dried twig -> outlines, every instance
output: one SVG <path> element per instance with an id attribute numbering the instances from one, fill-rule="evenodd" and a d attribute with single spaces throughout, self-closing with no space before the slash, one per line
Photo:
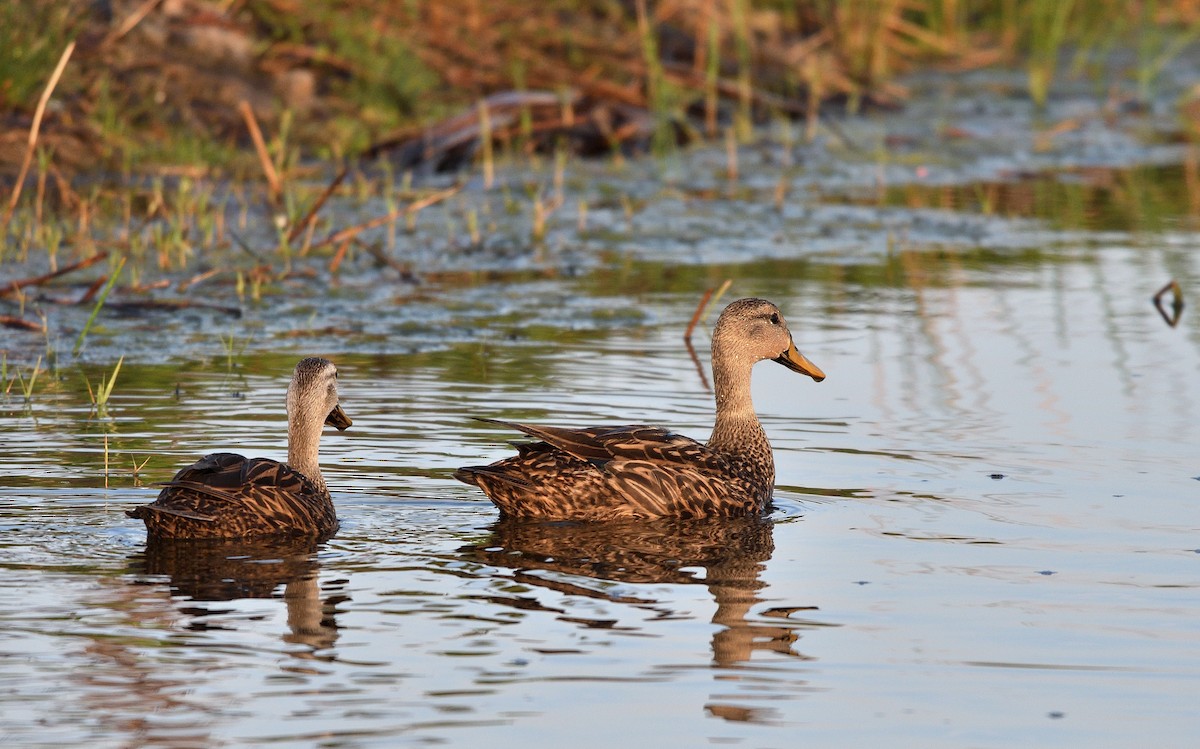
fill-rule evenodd
<path id="1" fill-rule="evenodd" d="M 703 366 L 690 338 L 685 340 L 685 345 L 702 384 L 706 391 L 711 392 L 712 389 L 710 385 Z"/>
<path id="2" fill-rule="evenodd" d="M 274 202 L 282 195 L 282 183 L 273 163 L 270 158 L 264 139 L 250 104 L 243 99 L 239 104 L 239 110 L 245 121 L 268 184 L 271 197 Z"/>
<path id="3" fill-rule="evenodd" d="M 82 305 L 91 301 L 105 284 L 109 281 L 109 277 L 107 274 L 98 278 L 91 284 L 78 301 L 77 304 Z"/>
<path id="4" fill-rule="evenodd" d="M 33 332 L 45 332 L 45 326 L 19 317 L 7 315 L 0 315 L 0 326 L 14 329 L 25 330 Z"/>
<path id="5" fill-rule="evenodd" d="M 52 272 L 34 277 L 12 281 L 0 288 L 0 295 L 11 293 L 25 287 L 39 285 L 55 278 L 93 265 L 107 258 L 109 252 L 102 252 L 98 254 Z"/>
<path id="6" fill-rule="evenodd" d="M 330 262 L 329 269 L 329 273 L 335 273 L 344 259 L 352 241 L 350 238 L 340 243 L 340 244 L 333 257 Z"/>
<path id="7" fill-rule="evenodd" d="M 456 184 L 444 190 L 432 194 L 411 203 L 406 207 L 397 209 L 386 214 L 357 225 L 340 230 L 313 245 L 314 248 L 332 244 L 341 244 L 355 237 L 364 231 L 384 225 L 401 217 L 415 213 L 451 197 L 462 189 L 462 184 Z"/>
<path id="8" fill-rule="evenodd" d="M 684 340 L 690 342 L 692 334 L 712 295 L 714 290 L 710 288 L 706 289 L 700 301 L 697 306 L 684 334 Z"/>
<path id="9" fill-rule="evenodd" d="M 408 267 L 397 261 L 389 255 L 381 248 L 370 244 L 360 243 L 365 249 L 370 254 L 381 264 L 389 267 L 398 272 L 404 281 L 415 282 L 416 278 Z"/>
<path id="10" fill-rule="evenodd" d="M 314 221 L 317 213 L 328 199 L 336 190 L 348 175 L 349 167 L 343 167 L 333 180 L 312 205 L 304 217 L 291 228 L 287 235 L 287 242 L 291 242 Z"/>
<path id="11" fill-rule="evenodd" d="M 158 300 L 124 301 L 107 303 L 107 308 L 111 310 L 129 312 L 133 311 L 154 310 L 203 309 L 216 311 L 239 318 L 242 314 L 241 308 L 231 306 L 185 299 L 162 299 Z"/>
<path id="12" fill-rule="evenodd" d="M 3 228 L 7 229 L 16 206 L 19 200 L 23 184 L 31 164 L 37 143 L 42 119 L 50 97 L 60 78 L 75 47 L 75 42 L 71 41 L 65 48 L 38 102 L 29 133 L 26 151 L 5 215 Z"/>
<path id="13" fill-rule="evenodd" d="M 193 286 L 217 275 L 223 272 L 225 269 L 217 267 L 198 274 L 189 279 L 180 282 L 177 287 L 177 291 L 182 294 Z"/>
<path id="14" fill-rule="evenodd" d="M 714 303 L 720 299 L 728 289 L 732 283 L 732 279 L 726 279 L 715 291 L 711 288 L 707 289 L 698 304 L 697 307 L 685 332 L 684 339 L 690 344 L 692 334 L 696 326 L 705 313 L 709 304 Z"/>
<path id="15" fill-rule="evenodd" d="M 727 278 L 716 290 L 710 288 L 706 290 L 697 306 L 684 334 L 685 345 L 702 383 L 705 389 L 711 392 L 711 388 L 703 367 L 692 343 L 691 338 L 695 328 L 711 303 L 715 303 L 728 289 L 733 280 Z"/>
<path id="16" fill-rule="evenodd" d="M 163 0 L 147 0 L 126 17 L 121 24 L 108 33 L 100 44 L 101 48 L 105 48 L 119 40 L 131 31 L 151 12 L 160 4 Z"/>

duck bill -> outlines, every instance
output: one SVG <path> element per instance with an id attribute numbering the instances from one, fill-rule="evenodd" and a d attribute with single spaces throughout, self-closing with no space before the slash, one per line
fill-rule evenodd
<path id="1" fill-rule="evenodd" d="M 819 382 L 826 378 L 823 371 L 800 353 L 793 342 L 785 352 L 773 360 L 791 370 L 811 377 L 814 381 Z"/>
<path id="2" fill-rule="evenodd" d="M 347 415 L 338 403 L 328 415 L 325 421 L 325 424 L 332 426 L 341 431 L 343 431 L 352 425 L 352 421 Z"/>

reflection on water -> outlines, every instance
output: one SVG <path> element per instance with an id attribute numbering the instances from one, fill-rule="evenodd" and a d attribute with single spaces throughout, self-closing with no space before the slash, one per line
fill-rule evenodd
<path id="1" fill-rule="evenodd" d="M 1092 747 L 1095 725 L 1128 744 L 1178 745 L 1192 723 L 1197 604 L 1195 443 L 1200 436 L 1200 335 L 1186 309 L 1177 328 L 1165 326 L 1149 300 L 1168 274 L 1194 290 L 1200 270 L 1190 246 L 1162 238 L 1093 249 L 1067 243 L 1024 254 L 908 247 L 874 265 L 822 266 L 784 259 L 675 272 L 665 263 L 632 263 L 603 280 L 569 281 L 521 301 L 546 308 L 557 295 L 603 295 L 622 285 L 648 288 L 625 323 L 508 335 L 411 353 L 338 353 L 341 389 L 356 415 L 355 429 L 324 438 L 321 457 L 343 527 L 327 544 L 274 549 L 151 545 L 123 510 L 154 498 L 153 484 L 207 451 L 226 449 L 280 459 L 286 455 L 280 394 L 297 352 L 270 352 L 194 367 L 129 363 L 105 416 L 91 413 L 74 371 L 31 402 L 3 401 L 5 436 L 0 468 L 0 732 L 18 746 L 250 744 L 380 746 L 425 743 L 560 746 L 613 744 L 634 735 L 656 745 L 775 744 L 802 731 L 820 744 L 955 746 L 1000 744 L 1015 723 L 1038 737 L 1052 719 L 1058 732 L 1047 745 Z M 754 399 L 777 452 L 775 520 L 580 525 L 498 522 L 490 502 L 450 477 L 454 468 L 505 454 L 500 430 L 471 420 L 477 413 L 563 424 L 637 419 L 703 438 L 712 424 L 712 397 L 680 338 L 698 298 L 689 289 L 732 275 L 740 290 L 780 300 L 804 349 L 821 353 L 830 379 L 801 393 L 776 366 L 755 371 Z M 1149 729 L 1133 717 L 1160 715 Z"/>
<path id="2" fill-rule="evenodd" d="M 241 541 L 196 541 L 150 538 L 144 551 L 130 559 L 133 573 L 168 577 L 172 594 L 200 601 L 227 601 L 242 598 L 270 598 L 277 587 L 315 578 L 318 567 L 316 553 L 319 542 L 315 539 L 293 539 L 248 543 Z"/>
<path id="3" fill-rule="evenodd" d="M 1008 175 L 1007 179 L 936 184 L 912 183 L 890 186 L 873 194 L 860 193 L 829 197 L 866 205 L 897 206 L 915 210 L 932 209 L 969 212 L 1014 219 L 1039 219 L 1059 229 L 1097 231 L 1164 231 L 1184 227 L 1195 230 L 1200 224 L 1200 154 L 1189 150 L 1183 164 L 1142 165 L 1131 167 L 1083 167 Z"/>
<path id="4" fill-rule="evenodd" d="M 722 668 L 749 661 L 756 648 L 794 657 L 795 628 L 778 609 L 772 610 L 776 623 L 768 625 L 746 619 L 751 608 L 763 601 L 755 594 L 765 585 L 758 579 L 773 551 L 772 522 L 764 518 L 739 518 L 731 520 L 665 520 L 601 523 L 546 523 L 507 518 L 494 524 L 488 540 L 461 549 L 466 558 L 513 569 L 512 579 L 523 584 L 543 587 L 566 594 L 582 595 L 661 609 L 662 616 L 673 616 L 668 603 L 652 598 L 617 596 L 593 584 L 595 580 L 628 583 L 700 584 L 706 587 L 717 605 L 711 621 L 718 626 L 712 641 L 713 664 Z M 578 578 L 585 578 L 589 584 L 580 584 Z M 520 607 L 519 598 L 511 603 Z"/>
<path id="5" fill-rule="evenodd" d="M 4 403 L 5 446 L 0 463 L 0 731 L 19 746 L 251 744 L 381 746 L 435 742 L 518 746 L 609 745 L 633 735 L 662 746 L 723 742 L 772 745 L 801 731 L 817 743 L 942 746 L 1001 744 L 1015 723 L 1038 737 L 1052 719 L 1058 732 L 1046 745 L 1091 747 L 1096 725 L 1128 744 L 1179 745 L 1191 726 L 1197 606 L 1195 454 L 1200 431 L 1200 333 L 1186 309 L 1177 327 L 1164 326 L 1149 298 L 1170 275 L 1188 295 L 1200 280 L 1199 256 L 1173 238 L 1143 238 L 1141 245 L 1051 246 L 1027 253 L 906 248 L 874 265 L 822 266 L 784 259 L 678 272 L 661 263 L 638 263 L 529 295 L 521 304 L 546 307 L 557 295 L 604 295 L 623 285 L 648 289 L 624 323 L 513 335 L 409 353 L 339 353 L 340 387 L 357 414 L 354 430 L 325 437 L 321 454 L 343 529 L 326 544 L 285 547 L 146 546 L 144 530 L 123 511 L 153 498 L 154 484 L 203 453 L 222 448 L 282 459 L 286 453 L 280 394 L 297 352 L 270 352 L 193 367 L 128 363 L 106 415 L 92 413 L 76 371 L 27 404 L 10 396 Z M 698 298 L 689 289 L 731 276 L 741 290 L 780 300 L 804 349 L 821 352 L 830 379 L 801 393 L 775 366 L 756 370 L 753 397 L 776 450 L 778 489 L 774 519 L 581 525 L 498 522 L 490 502 L 450 477 L 454 468 L 504 455 L 503 433 L 470 419 L 477 414 L 568 424 L 637 419 L 703 438 L 712 424 L 712 397 L 680 338 Z M 1161 716 L 1149 729 L 1134 719 L 1142 713 Z"/>
<path id="6" fill-rule="evenodd" d="M 194 619 L 189 628 L 203 628 L 204 602 L 218 602 L 252 598 L 276 598 L 281 596 L 286 606 L 289 633 L 283 637 L 286 642 L 305 645 L 308 649 L 304 656 L 315 656 L 333 646 L 337 638 L 337 627 L 334 614 L 337 604 L 345 600 L 343 596 L 322 594 L 317 577 L 319 567 L 317 552 L 320 542 L 315 539 L 294 539 L 255 542 L 158 539 L 148 539 L 145 550 L 131 559 L 130 569 L 134 574 L 168 578 L 172 596 L 188 599 L 182 610 Z M 161 585 L 151 581 L 142 584 Z"/>

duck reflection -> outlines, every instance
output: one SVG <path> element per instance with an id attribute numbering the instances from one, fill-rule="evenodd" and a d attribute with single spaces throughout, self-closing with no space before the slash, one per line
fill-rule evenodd
<path id="1" fill-rule="evenodd" d="M 526 574 L 535 571 L 550 571 L 625 583 L 704 584 L 718 604 L 712 622 L 721 626 L 712 640 L 713 662 L 716 667 L 734 666 L 749 660 L 756 649 L 800 657 L 791 647 L 797 638 L 795 631 L 805 623 L 788 621 L 786 613 L 795 609 L 773 609 L 760 613 L 772 623 L 748 619 L 752 607 L 764 601 L 756 593 L 767 584 L 758 579 L 773 551 L 773 522 L 761 517 L 672 519 L 578 523 L 574 522 L 539 522 L 507 517 L 496 522 L 487 541 L 460 549 L 469 559 L 512 569 L 522 583 L 617 601 L 603 591 Z M 654 603 L 639 597 L 636 603 Z"/>
<path id="2" fill-rule="evenodd" d="M 317 552 L 323 541 L 314 538 L 244 541 L 213 539 L 172 539 L 150 538 L 143 552 L 132 559 L 133 572 L 140 574 L 168 577 L 172 595 L 189 599 L 196 604 L 182 607 L 183 612 L 194 617 L 192 628 L 208 628 L 199 618 L 217 612 L 199 604 L 251 598 L 277 598 L 280 585 L 287 610 L 288 634 L 282 636 L 285 642 L 306 645 L 309 655 L 297 653 L 297 657 L 316 657 L 310 654 L 330 649 L 338 637 L 334 612 L 345 596 L 333 595 L 323 599 L 318 577 L 319 567 Z"/>

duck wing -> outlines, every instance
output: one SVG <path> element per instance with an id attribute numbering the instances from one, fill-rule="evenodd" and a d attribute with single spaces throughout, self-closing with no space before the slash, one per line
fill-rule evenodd
<path id="1" fill-rule="evenodd" d="M 199 492 L 218 500 L 245 502 L 251 494 L 263 492 L 301 494 L 312 493 L 314 488 L 308 478 L 284 463 L 265 458 L 247 458 L 241 455 L 229 453 L 215 453 L 203 457 L 193 465 L 180 470 L 172 480 L 163 484 L 165 488 L 185 488 Z"/>
<path id="2" fill-rule="evenodd" d="M 470 469 L 517 487 L 532 490 L 541 480 L 553 485 L 541 488 L 555 491 L 565 508 L 574 496 L 581 510 L 594 502 L 605 504 L 604 495 L 616 494 L 621 504 L 595 516 L 690 517 L 746 514 L 757 507 L 755 497 L 743 486 L 734 486 L 727 459 L 697 441 L 659 427 L 639 425 L 575 428 L 548 427 L 488 419 L 540 440 L 534 443 L 518 445 L 519 462 L 502 461 L 492 466 Z"/>
<path id="3" fill-rule="evenodd" d="M 179 471 L 171 481 L 167 482 L 154 503 L 127 511 L 128 516 L 144 519 L 150 532 L 165 535 L 212 535 L 229 536 L 287 532 L 295 527 L 297 517 L 307 517 L 313 513 L 312 506 L 319 500 L 317 490 L 307 478 L 284 463 L 264 458 L 248 458 L 234 453 L 214 453 Z"/>
<path id="4" fill-rule="evenodd" d="M 546 447 L 561 451 L 603 469 L 613 461 L 642 461 L 689 466 L 714 464 L 722 461 L 721 456 L 709 450 L 705 445 L 685 436 L 676 434 L 660 427 L 637 425 L 572 428 L 549 427 L 490 419 L 480 419 L 514 429 L 545 443 Z M 522 453 L 547 449 L 535 444 L 517 446 Z"/>

